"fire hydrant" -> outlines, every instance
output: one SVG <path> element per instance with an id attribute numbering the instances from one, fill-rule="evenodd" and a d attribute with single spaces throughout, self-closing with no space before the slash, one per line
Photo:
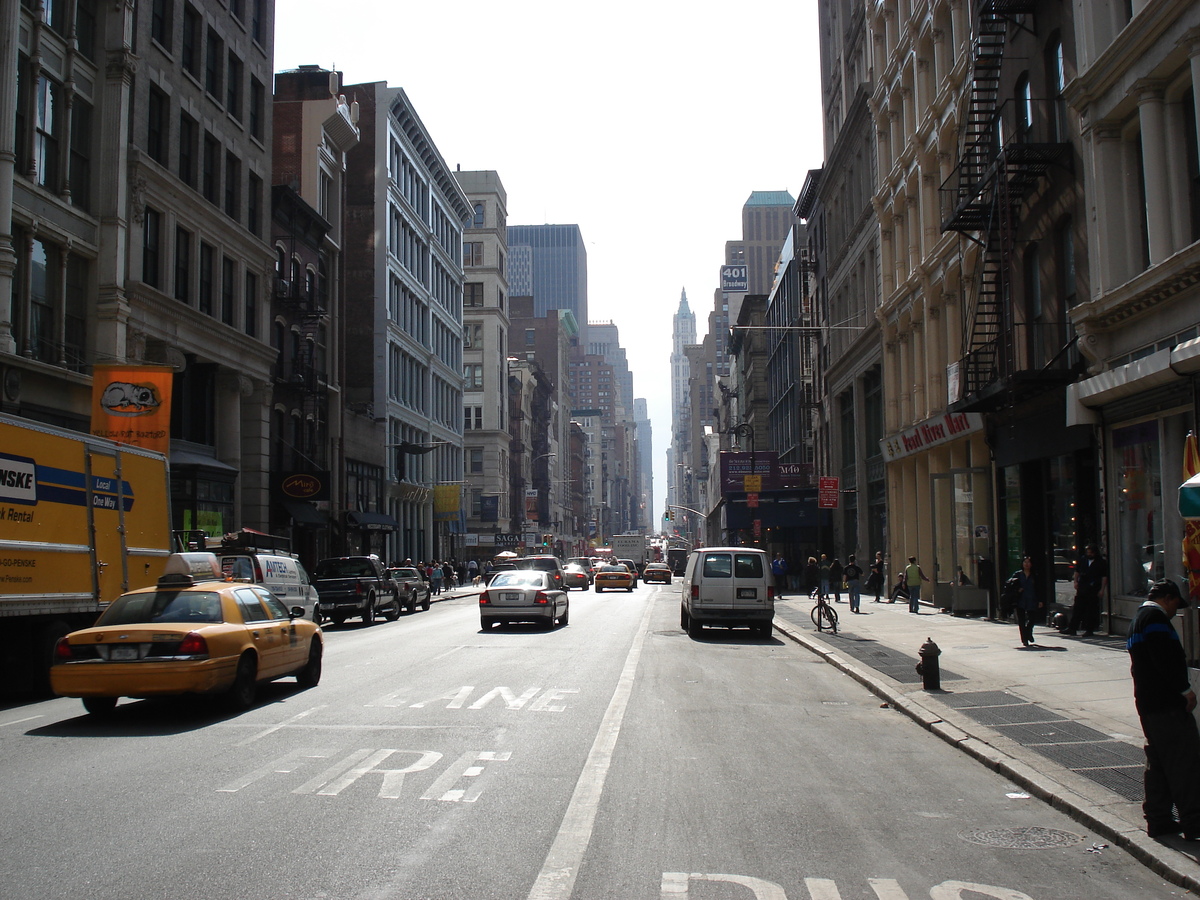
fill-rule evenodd
<path id="1" fill-rule="evenodd" d="M 916 666 L 916 672 L 922 676 L 923 690 L 940 690 L 940 669 L 939 658 L 941 650 L 930 636 L 920 648 L 918 652 L 920 659 Z"/>

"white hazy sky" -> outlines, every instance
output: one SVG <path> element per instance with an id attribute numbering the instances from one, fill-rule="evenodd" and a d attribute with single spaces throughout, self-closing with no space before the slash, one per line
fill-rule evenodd
<path id="1" fill-rule="evenodd" d="M 497 171 L 506 187 L 510 224 L 578 224 L 587 246 L 590 322 L 616 322 L 633 371 L 636 395 L 647 398 L 653 427 L 654 517 L 647 523 L 656 528 L 666 496 L 666 450 L 670 440 L 670 329 L 682 288 L 704 336 L 727 240 L 741 238 L 741 208 L 754 190 L 787 190 L 797 196 L 808 170 L 822 164 L 816 0 L 747 0 L 738 4 L 699 4 L 660 0 L 611 0 L 603 5 L 553 0 L 460 0 L 452 4 L 340 0 L 277 0 L 276 70 L 314 64 L 343 71 L 346 84 L 381 81 L 405 90 L 449 167 Z"/>

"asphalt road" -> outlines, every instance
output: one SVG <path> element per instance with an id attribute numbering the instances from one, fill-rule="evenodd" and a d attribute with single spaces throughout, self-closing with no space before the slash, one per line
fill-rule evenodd
<path id="1" fill-rule="evenodd" d="M 61 699 L 0 709 L 0 793 L 0 895 L 6 898 L 297 898 L 329 900 L 785 900 L 1022 900 L 1165 898 L 1184 894 L 1093 834 L 880 703 L 856 682 L 789 641 L 715 630 L 696 642 L 680 631 L 677 586 L 600 594 L 573 591 L 570 625 L 548 632 L 523 625 L 482 633 L 474 597 L 444 601 L 392 623 L 330 627 L 322 684 L 302 691 L 289 679 L 263 689 L 257 706 L 237 716 L 209 703 L 124 701 L 110 721 L 92 721 L 76 700 Z"/>

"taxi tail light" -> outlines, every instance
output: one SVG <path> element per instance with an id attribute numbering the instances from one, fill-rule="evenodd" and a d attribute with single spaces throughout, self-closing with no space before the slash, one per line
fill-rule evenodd
<path id="1" fill-rule="evenodd" d="M 193 631 L 185 635 L 181 641 L 177 649 L 177 655 L 200 656 L 208 656 L 208 650 L 207 643 L 204 637 L 197 632 Z"/>
<path id="2" fill-rule="evenodd" d="M 483 606 L 486 605 L 490 605 L 491 601 L 488 591 L 484 590 L 479 596 L 479 605 Z"/>
<path id="3" fill-rule="evenodd" d="M 74 653 L 67 637 L 62 637 L 56 643 L 54 653 L 54 658 L 56 662 L 64 662 L 74 659 Z"/>
<path id="4" fill-rule="evenodd" d="M 549 599 L 544 591 L 539 590 L 536 594 L 534 598 L 534 604 L 549 604 Z"/>

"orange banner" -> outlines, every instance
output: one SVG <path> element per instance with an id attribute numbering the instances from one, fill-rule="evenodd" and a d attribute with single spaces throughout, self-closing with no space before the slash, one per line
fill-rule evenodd
<path id="1" fill-rule="evenodd" d="M 93 393 L 91 431 L 94 435 L 168 454 L 170 438 L 170 404 L 174 369 L 166 366 L 96 365 L 93 369 Z"/>

